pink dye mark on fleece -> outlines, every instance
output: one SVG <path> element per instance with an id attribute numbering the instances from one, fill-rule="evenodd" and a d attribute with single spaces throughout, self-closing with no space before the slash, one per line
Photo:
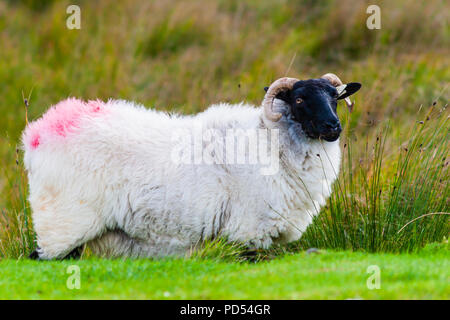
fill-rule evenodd
<path id="1" fill-rule="evenodd" d="M 79 127 L 81 117 L 90 117 L 105 113 L 105 103 L 99 100 L 85 102 L 75 98 L 68 98 L 51 107 L 41 118 L 29 124 L 25 132 L 24 138 L 25 146 L 29 146 L 33 149 L 35 149 L 41 144 L 43 139 L 47 139 L 53 137 L 65 137 Z"/>

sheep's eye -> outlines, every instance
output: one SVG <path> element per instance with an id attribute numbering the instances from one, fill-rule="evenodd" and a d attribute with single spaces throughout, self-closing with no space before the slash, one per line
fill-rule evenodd
<path id="1" fill-rule="evenodd" d="M 303 102 L 304 101 L 300 98 L 297 98 L 296 101 L 297 104 L 299 104 Z"/>

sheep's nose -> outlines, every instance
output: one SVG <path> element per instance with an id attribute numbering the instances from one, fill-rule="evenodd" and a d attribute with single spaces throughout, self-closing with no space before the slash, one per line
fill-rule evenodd
<path id="1" fill-rule="evenodd" d="M 341 127 L 339 121 L 328 121 L 330 122 L 326 122 L 325 125 L 328 130 L 337 132 L 341 130 Z"/>

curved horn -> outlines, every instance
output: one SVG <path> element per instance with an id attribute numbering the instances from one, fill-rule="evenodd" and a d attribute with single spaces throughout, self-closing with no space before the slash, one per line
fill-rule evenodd
<path id="1" fill-rule="evenodd" d="M 339 77 L 332 73 L 326 73 L 328 74 L 324 74 L 321 78 L 330 81 L 333 86 L 337 87 L 343 84 Z"/>
<path id="2" fill-rule="evenodd" d="M 282 116 L 282 114 L 273 111 L 273 101 L 278 93 L 283 91 L 292 89 L 294 84 L 300 80 L 293 78 L 284 77 L 279 79 L 272 83 L 266 93 L 262 104 L 264 109 L 264 111 L 266 118 L 272 121 L 276 122 L 280 120 Z"/>
<path id="3" fill-rule="evenodd" d="M 337 87 L 341 87 L 339 91 L 339 88 L 338 91 L 339 95 L 345 88 L 345 87 L 342 82 L 338 76 L 332 73 L 326 73 L 328 74 L 324 74 L 321 78 L 330 81 L 333 86 Z M 354 105 L 351 101 L 349 97 L 348 97 L 344 99 L 344 100 L 350 112 L 352 112 L 353 106 Z"/>

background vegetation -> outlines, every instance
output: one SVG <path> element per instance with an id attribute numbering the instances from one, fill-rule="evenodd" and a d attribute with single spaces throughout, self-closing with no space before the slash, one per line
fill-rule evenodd
<path id="1" fill-rule="evenodd" d="M 318 77 L 327 72 L 334 72 L 344 80 L 362 82 L 363 88 L 355 97 L 356 107 L 350 116 L 342 105 L 338 111 L 346 129 L 341 141 L 345 156 L 341 175 L 327 206 L 299 242 L 287 248 L 278 248 L 259 254 L 264 258 L 310 247 L 369 251 L 413 251 L 430 242 L 442 242 L 449 232 L 449 159 L 449 114 L 447 109 L 450 53 L 449 2 L 444 0 L 420 1 L 369 1 L 380 6 L 382 29 L 369 31 L 366 26 L 368 1 L 299 0 L 282 0 L 146 1 L 142 0 L 106 1 L 0 1 L 0 173 L 0 257 L 16 258 L 26 256 L 34 245 L 30 210 L 26 201 L 27 185 L 21 162 L 20 134 L 25 125 L 25 109 L 22 96 L 29 97 L 28 119 L 36 119 L 51 105 L 71 95 L 89 99 L 123 98 L 138 101 L 149 107 L 189 114 L 204 110 L 208 105 L 219 101 L 260 103 L 263 97 L 263 88 L 277 78 L 286 75 L 302 78 Z M 66 25 L 66 7 L 74 2 L 81 6 L 82 30 L 67 30 Z M 226 246 L 222 244 L 202 253 L 207 257 L 213 252 L 221 255 Z"/>

